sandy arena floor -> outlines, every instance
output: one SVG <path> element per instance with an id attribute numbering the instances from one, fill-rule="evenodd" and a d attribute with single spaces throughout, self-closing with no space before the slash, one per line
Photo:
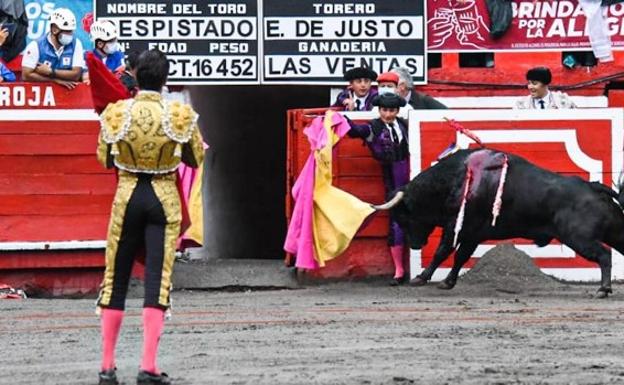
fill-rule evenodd
<path id="1" fill-rule="evenodd" d="M 614 285 L 615 294 L 606 300 L 592 299 L 597 285 L 559 285 L 513 293 L 486 285 L 460 281 L 453 291 L 440 291 L 434 286 L 388 288 L 384 282 L 331 284 L 295 290 L 231 292 L 175 292 L 173 320 L 167 322 L 161 346 L 160 367 L 172 375 L 176 384 L 624 384 L 624 285 Z M 0 301 L 0 384 L 95 384 L 99 361 L 99 336 L 98 321 L 93 312 L 93 300 L 30 299 Z M 141 339 L 140 300 L 131 298 L 118 349 L 118 372 L 124 384 L 133 384 L 139 361 Z"/>

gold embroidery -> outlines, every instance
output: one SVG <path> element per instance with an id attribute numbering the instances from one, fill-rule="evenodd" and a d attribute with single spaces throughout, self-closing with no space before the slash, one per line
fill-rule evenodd
<path id="1" fill-rule="evenodd" d="M 137 177 L 131 173 L 120 172 L 118 184 L 115 196 L 113 201 L 107 236 L 107 244 L 105 254 L 105 269 L 103 281 L 101 285 L 99 305 L 109 306 L 112 294 L 115 265 L 115 258 L 117 254 L 118 246 L 124 222 L 127 205 L 137 183 Z"/>
<path id="2" fill-rule="evenodd" d="M 197 115 L 190 106 L 177 102 L 168 103 L 163 101 L 160 95 L 153 93 L 141 93 L 134 99 L 122 101 L 109 105 L 101 117 L 102 125 L 102 141 L 112 145 L 110 155 L 114 155 L 114 163 L 118 168 L 129 171 L 159 174 L 174 171 L 181 161 L 182 153 L 177 143 L 186 143 L 190 140 L 201 140 L 201 136 L 193 132 L 197 130 L 196 122 Z M 102 162 L 108 150 L 101 145 L 98 149 L 98 158 Z M 194 154 L 198 148 L 203 155 L 202 142 L 192 143 Z"/>
<path id="3" fill-rule="evenodd" d="M 144 107 L 146 106 L 141 106 L 137 109 L 136 116 L 137 114 L 136 123 L 144 134 L 149 134 L 155 122 L 155 121 L 149 108 Z"/>
<path id="4" fill-rule="evenodd" d="M 175 180 L 176 176 L 172 174 L 153 177 L 151 183 L 155 193 L 162 205 L 167 223 L 165 227 L 164 250 L 163 268 L 159 299 L 159 304 L 166 307 L 170 306 L 170 298 L 171 278 L 175 256 L 176 243 L 180 230 L 181 220 L 182 220 L 180 199 L 178 191 L 175 185 Z"/>

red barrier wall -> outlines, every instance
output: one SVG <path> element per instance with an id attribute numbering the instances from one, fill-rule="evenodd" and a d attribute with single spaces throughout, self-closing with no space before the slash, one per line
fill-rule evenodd
<path id="1" fill-rule="evenodd" d="M 15 83 L 0 86 L 0 202 L 0 282 L 19 287 L 27 287 L 30 292 L 41 292 L 57 295 L 96 290 L 99 283 L 104 260 L 102 247 L 93 248 L 95 243 L 104 241 L 115 184 L 113 173 L 101 167 L 94 156 L 99 128 L 97 115 L 92 111 L 90 89 L 82 84 L 72 91 L 50 84 Z M 67 242 L 74 242 L 78 250 L 57 249 Z"/>

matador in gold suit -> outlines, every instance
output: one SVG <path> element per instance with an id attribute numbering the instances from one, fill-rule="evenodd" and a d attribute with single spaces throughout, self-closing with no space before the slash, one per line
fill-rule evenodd
<path id="1" fill-rule="evenodd" d="M 98 160 L 107 167 L 115 166 L 119 171 L 118 185 L 114 200 L 108 231 L 106 254 L 106 267 L 98 305 L 123 310 L 126 291 L 135 254 L 144 244 L 145 248 L 145 306 L 168 308 L 170 304 L 169 294 L 177 238 L 179 234 L 182 217 L 179 193 L 176 184 L 176 170 L 181 161 L 194 168 L 203 160 L 202 139 L 196 123 L 197 115 L 189 106 L 176 102 L 165 102 L 159 93 L 152 91 L 141 91 L 134 99 L 123 100 L 108 106 L 101 116 L 101 132 L 98 145 Z M 135 206 L 151 206 L 137 211 Z M 134 201 L 143 201 L 141 205 L 131 205 Z"/>
<path id="2" fill-rule="evenodd" d="M 203 159 L 203 143 L 197 124 L 197 115 L 190 106 L 177 102 L 164 101 L 159 91 L 166 82 L 168 63 L 165 55 L 155 49 L 142 53 L 137 73 L 137 79 L 142 90 L 132 99 L 122 100 L 108 105 L 101 115 L 101 128 L 96 157 L 107 168 L 116 167 L 118 171 L 118 184 L 112 207 L 105 257 L 105 271 L 98 302 L 101 309 L 102 345 L 103 356 L 99 385 L 117 385 L 114 352 L 124 313 L 126 293 L 134 259 L 141 248 L 145 247 L 145 264 L 143 318 L 144 337 L 143 356 L 136 384 L 169 384 L 169 378 L 156 367 L 156 353 L 164 325 L 164 313 L 170 306 L 171 279 L 177 240 L 182 222 L 181 200 L 176 184 L 176 170 L 181 162 L 195 168 Z"/>

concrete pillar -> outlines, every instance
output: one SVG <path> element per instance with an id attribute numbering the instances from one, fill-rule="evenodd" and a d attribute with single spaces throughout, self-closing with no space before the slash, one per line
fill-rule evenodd
<path id="1" fill-rule="evenodd" d="M 259 258 L 270 259 L 283 257 L 282 247 L 286 227 L 284 209 L 285 187 L 286 133 L 286 111 L 291 108 L 322 107 L 328 104 L 329 88 L 304 86 L 189 86 L 193 106 L 200 115 L 199 123 L 206 142 L 211 146 L 206 152 L 204 182 L 204 255 L 206 259 L 223 258 Z"/>

